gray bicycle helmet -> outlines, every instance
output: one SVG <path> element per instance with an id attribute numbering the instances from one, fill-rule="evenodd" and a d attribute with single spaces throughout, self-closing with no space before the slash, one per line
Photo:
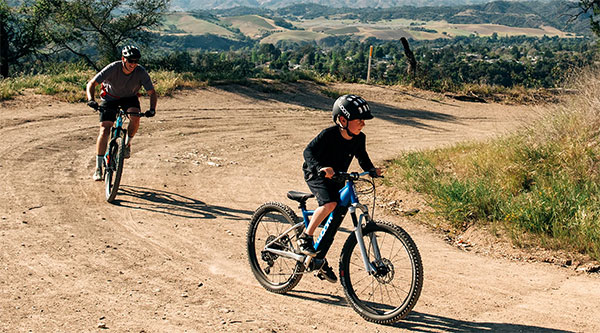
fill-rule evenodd
<path id="1" fill-rule="evenodd" d="M 338 118 L 342 116 L 348 120 L 348 121 L 356 119 L 365 119 L 363 120 L 373 119 L 368 103 L 362 98 L 359 96 L 350 94 L 341 96 L 336 100 L 333 106 L 332 114 L 334 123 L 337 123 Z"/>
<path id="2" fill-rule="evenodd" d="M 131 45 L 126 45 L 122 50 L 122 56 L 127 59 L 139 59 L 141 58 L 141 54 L 139 49 L 135 46 Z"/>

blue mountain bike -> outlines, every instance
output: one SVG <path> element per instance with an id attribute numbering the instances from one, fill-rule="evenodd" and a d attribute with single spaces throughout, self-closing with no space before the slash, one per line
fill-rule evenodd
<path id="1" fill-rule="evenodd" d="M 105 189 L 105 194 L 107 202 L 113 202 L 117 194 L 119 187 L 123 170 L 125 155 L 124 157 L 125 140 L 127 131 L 123 126 L 125 119 L 129 115 L 133 115 L 143 117 L 145 113 L 137 112 L 128 112 L 120 107 L 119 106 L 117 113 L 117 117 L 110 131 L 110 136 L 103 162 Z M 106 109 L 100 106 L 95 110 L 102 112 Z"/>
<path id="2" fill-rule="evenodd" d="M 402 319 L 413 309 L 420 295 L 423 282 L 423 271 L 421 259 L 418 249 L 408 233 L 400 227 L 388 222 L 373 220 L 366 205 L 360 203 L 355 186 L 356 182 L 366 182 L 369 190 L 373 195 L 373 206 L 375 202 L 375 185 L 373 179 L 365 177 L 369 172 L 362 173 L 337 173 L 336 178 L 347 181 L 345 185 L 340 191 L 340 200 L 334 210 L 325 221 L 314 245 L 317 254 L 314 259 L 301 253 L 297 244 L 297 239 L 308 225 L 314 211 L 307 210 L 306 201 L 314 196 L 309 193 L 293 191 L 287 193 L 288 198 L 298 202 L 303 217 L 299 219 L 291 208 L 281 202 L 269 202 L 260 206 L 253 214 L 247 234 L 247 249 L 250 266 L 259 283 L 266 289 L 275 293 L 285 293 L 293 289 L 299 282 L 305 273 L 318 272 L 325 262 L 325 257 L 337 231 L 347 213 L 351 215 L 354 229 L 345 242 L 339 261 L 339 276 L 347 299 L 355 311 L 366 320 L 382 324 L 389 324 Z"/>

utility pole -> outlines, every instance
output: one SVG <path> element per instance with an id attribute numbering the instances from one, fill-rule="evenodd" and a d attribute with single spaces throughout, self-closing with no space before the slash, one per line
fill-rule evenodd
<path id="1" fill-rule="evenodd" d="M 369 83 L 370 77 L 371 66 L 371 62 L 373 50 L 373 46 L 371 44 L 370 48 L 368 62 L 368 66 L 367 77 L 366 82 Z"/>

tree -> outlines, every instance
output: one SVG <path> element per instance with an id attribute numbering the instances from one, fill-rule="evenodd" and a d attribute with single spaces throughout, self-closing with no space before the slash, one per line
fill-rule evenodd
<path id="1" fill-rule="evenodd" d="M 571 19 L 573 21 L 578 17 L 583 14 L 590 14 L 590 22 L 592 31 L 598 36 L 600 36 L 600 24 L 599 20 L 600 12 L 600 0 L 579 0 L 579 8 L 582 10 Z"/>
<path id="2" fill-rule="evenodd" d="M 82 58 L 96 69 L 100 67 L 96 65 L 95 56 L 99 57 L 101 65 L 120 58 L 120 49 L 123 43 L 128 42 L 145 44 L 151 39 L 149 30 L 159 25 L 163 16 L 167 11 L 170 0 L 38 0 L 52 5 L 51 21 L 46 25 L 48 37 L 58 49 L 65 49 Z"/>
<path id="3" fill-rule="evenodd" d="M 16 64 L 23 58 L 38 52 L 39 48 L 45 45 L 45 41 L 41 26 L 46 19 L 46 13 L 48 9 L 44 3 L 37 2 L 32 4 L 30 3 L 24 3 L 19 7 L 12 7 L 7 4 L 5 0 L 0 0 L 0 77 L 8 77 L 10 73 L 9 68 L 11 64 Z"/>

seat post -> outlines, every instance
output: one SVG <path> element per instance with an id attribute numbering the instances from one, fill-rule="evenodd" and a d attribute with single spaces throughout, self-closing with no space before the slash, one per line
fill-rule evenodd
<path id="1" fill-rule="evenodd" d="M 306 210 L 306 201 L 299 201 L 299 205 L 298 207 L 302 210 Z"/>

